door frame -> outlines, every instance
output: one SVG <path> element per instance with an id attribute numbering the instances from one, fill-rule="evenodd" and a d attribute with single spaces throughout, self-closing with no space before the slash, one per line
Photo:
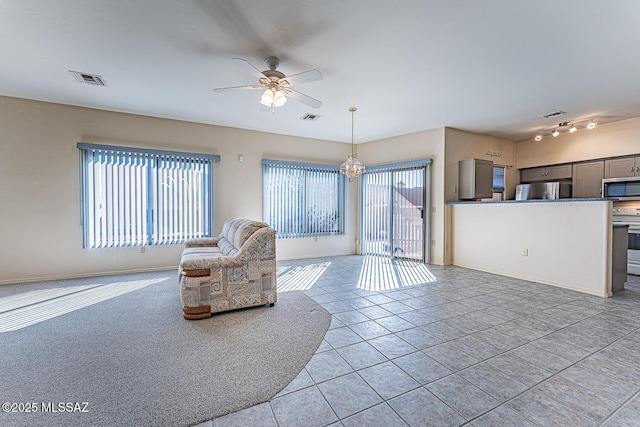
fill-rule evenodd
<path id="1" fill-rule="evenodd" d="M 425 158 L 417 160 L 385 164 L 367 167 L 365 174 L 373 172 L 391 172 L 422 168 L 424 169 L 423 178 L 423 213 L 422 217 L 423 237 L 423 241 L 422 260 L 419 262 L 429 263 L 431 254 L 430 250 L 431 232 L 430 222 L 431 204 L 431 170 L 432 158 Z M 360 198 L 360 204 L 361 208 L 360 217 L 360 231 L 362 246 L 362 254 L 367 255 L 366 244 L 365 198 L 366 188 L 364 181 L 362 182 Z M 390 226 L 390 232 L 388 238 L 391 244 L 393 237 L 393 200 L 391 200 L 389 214 L 391 215 Z M 393 250 L 390 251 L 389 257 L 393 259 Z M 392 193 L 393 183 L 389 182 L 391 186 L 390 190 Z"/>

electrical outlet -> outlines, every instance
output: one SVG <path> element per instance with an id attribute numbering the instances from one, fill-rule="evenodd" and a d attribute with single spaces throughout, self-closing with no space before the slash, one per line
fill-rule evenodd
<path id="1" fill-rule="evenodd" d="M 140 249 L 140 253 L 145 253 L 146 251 L 146 246 L 141 246 Z"/>
<path id="2" fill-rule="evenodd" d="M 527 248 L 523 248 L 521 251 L 521 255 L 524 256 L 528 256 L 528 250 Z"/>

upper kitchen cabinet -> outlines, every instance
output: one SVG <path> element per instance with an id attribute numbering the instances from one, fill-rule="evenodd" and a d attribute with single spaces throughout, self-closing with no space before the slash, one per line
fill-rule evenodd
<path id="1" fill-rule="evenodd" d="M 631 157 L 624 157 L 605 160 L 605 165 L 604 178 L 622 178 L 627 177 L 640 176 L 640 156 L 633 156 Z"/>
<path id="2" fill-rule="evenodd" d="M 605 162 L 603 160 L 587 162 L 573 164 L 572 183 L 572 198 L 580 198 L 601 197 L 602 189 L 602 181 L 604 174 L 604 166 Z"/>
<path id="3" fill-rule="evenodd" d="M 572 164 L 562 164 L 560 165 L 549 166 L 530 168 L 521 170 L 521 182 L 524 183 L 540 181 L 551 181 L 563 179 L 572 179 Z"/>

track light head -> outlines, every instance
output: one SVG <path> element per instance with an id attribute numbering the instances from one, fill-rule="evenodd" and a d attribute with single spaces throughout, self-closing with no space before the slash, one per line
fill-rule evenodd
<path id="1" fill-rule="evenodd" d="M 554 137 L 557 137 L 560 133 L 557 129 L 553 129 L 552 133 L 550 134 Z"/>
<path id="2" fill-rule="evenodd" d="M 534 139 L 536 140 L 534 141 L 541 141 L 542 137 L 540 134 L 537 134 Z"/>
<path id="3" fill-rule="evenodd" d="M 592 129 L 595 128 L 596 125 L 594 121 L 592 119 L 587 126 L 588 129 Z"/>
<path id="4" fill-rule="evenodd" d="M 575 133 L 573 132 L 577 131 L 577 128 L 572 124 L 569 129 L 570 134 L 571 133 Z"/>

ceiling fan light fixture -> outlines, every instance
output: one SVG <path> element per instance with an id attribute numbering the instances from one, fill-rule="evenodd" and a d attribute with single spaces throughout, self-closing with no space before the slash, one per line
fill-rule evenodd
<path id="1" fill-rule="evenodd" d="M 284 105 L 287 101 L 286 97 L 281 90 L 274 89 L 274 97 L 273 104 L 275 107 L 279 107 Z"/>
<path id="2" fill-rule="evenodd" d="M 285 95 L 281 91 L 276 88 L 267 88 L 263 94 L 261 98 L 260 104 L 269 107 L 278 107 L 282 106 L 286 103 L 287 99 Z"/>
<path id="3" fill-rule="evenodd" d="M 268 107 L 271 107 L 274 99 L 273 90 L 269 88 L 270 89 L 266 89 L 262 95 L 260 103 L 261 104 Z"/>

